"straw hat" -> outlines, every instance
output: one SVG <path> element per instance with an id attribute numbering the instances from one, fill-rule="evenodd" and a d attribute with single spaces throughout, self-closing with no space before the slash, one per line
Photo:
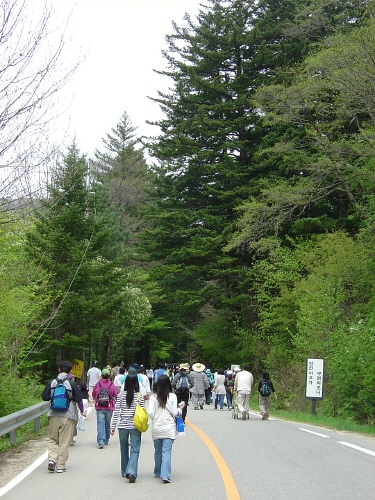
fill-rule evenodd
<path id="1" fill-rule="evenodd" d="M 200 363 L 195 363 L 192 367 L 193 371 L 198 372 L 203 372 L 205 368 L 205 365 L 204 365 Z"/>
<path id="2" fill-rule="evenodd" d="M 187 370 L 188 368 L 186 363 L 181 363 L 179 366 L 179 370 Z"/>

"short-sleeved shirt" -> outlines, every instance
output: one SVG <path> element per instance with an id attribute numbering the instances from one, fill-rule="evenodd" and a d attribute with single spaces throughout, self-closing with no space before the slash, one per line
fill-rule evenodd
<path id="1" fill-rule="evenodd" d="M 89 378 L 89 386 L 91 387 L 95 386 L 97 382 L 99 382 L 101 374 L 101 370 L 100 369 L 96 367 L 93 367 L 89 369 L 87 373 L 87 377 Z"/>

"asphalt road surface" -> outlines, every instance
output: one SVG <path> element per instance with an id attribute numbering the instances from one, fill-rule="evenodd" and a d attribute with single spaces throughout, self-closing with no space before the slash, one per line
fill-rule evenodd
<path id="1" fill-rule="evenodd" d="M 198 498 L 210 500 L 236 500 L 240 499 L 293 500 L 305 499 L 324 500 L 375 500 L 375 439 L 354 434 L 333 431 L 308 425 L 272 419 L 263 422 L 258 414 L 252 412 L 249 420 L 233 419 L 231 410 L 215 411 L 212 405 L 196 412 L 189 406 L 185 436 L 176 438 L 172 453 L 172 483 L 164 484 L 153 475 L 153 445 L 150 430 L 143 434 L 136 484 L 130 484 L 120 473 L 120 452 L 117 432 L 104 449 L 97 449 L 96 438 L 96 420 L 95 409 L 86 418 L 86 430 L 78 432 L 76 445 L 71 447 L 66 474 L 48 473 L 46 453 L 40 464 L 20 481 L 10 488 L 10 484 L 0 490 L 1 500 L 44 500 L 68 498 L 99 500 L 106 498 L 129 498 L 136 500 L 148 498 L 152 500 L 171 499 L 188 500 Z"/>

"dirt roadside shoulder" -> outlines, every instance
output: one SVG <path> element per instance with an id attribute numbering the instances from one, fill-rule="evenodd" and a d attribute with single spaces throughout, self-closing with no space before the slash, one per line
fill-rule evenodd
<path id="1" fill-rule="evenodd" d="M 10 481 L 29 466 L 47 450 L 48 437 L 40 437 L 40 438 L 27 441 L 0 454 L 0 468 L 1 472 L 0 477 L 0 488 L 4 487 Z"/>

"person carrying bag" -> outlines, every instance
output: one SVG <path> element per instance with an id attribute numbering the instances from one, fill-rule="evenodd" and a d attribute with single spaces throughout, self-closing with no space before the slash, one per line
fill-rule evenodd
<path id="1" fill-rule="evenodd" d="M 154 475 L 159 478 L 164 483 L 171 483 L 171 458 L 172 448 L 176 435 L 176 425 L 175 418 L 181 416 L 182 409 L 177 407 L 177 399 L 176 395 L 172 393 L 172 387 L 168 375 L 161 375 L 158 379 L 156 394 L 152 396 L 149 400 L 148 414 L 152 420 L 152 437 L 154 444 Z"/>
<path id="2" fill-rule="evenodd" d="M 136 374 L 129 373 L 125 379 L 124 390 L 119 393 L 116 403 L 111 424 L 111 435 L 114 435 L 116 427 L 118 428 L 120 445 L 121 461 L 121 470 L 122 476 L 127 478 L 130 483 L 135 483 L 137 475 L 138 462 L 141 444 L 141 433 L 137 428 L 134 421 L 137 405 L 141 407 L 141 409 L 145 409 L 145 404 L 143 396 L 139 394 L 139 382 Z M 128 444 L 130 439 L 130 445 Z"/>

